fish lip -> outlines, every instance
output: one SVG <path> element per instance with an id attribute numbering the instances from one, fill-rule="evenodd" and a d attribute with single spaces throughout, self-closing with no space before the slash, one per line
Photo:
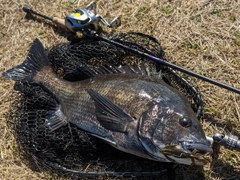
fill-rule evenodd
<path id="1" fill-rule="evenodd" d="M 208 144 L 200 142 L 186 141 L 181 141 L 179 145 L 180 145 L 186 150 L 190 152 L 192 152 L 195 148 L 199 153 L 203 154 L 207 154 L 206 153 L 212 154 L 213 150 Z"/>

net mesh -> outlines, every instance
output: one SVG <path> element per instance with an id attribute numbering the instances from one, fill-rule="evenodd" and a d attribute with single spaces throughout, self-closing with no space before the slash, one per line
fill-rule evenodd
<path id="1" fill-rule="evenodd" d="M 145 179 L 155 177 L 155 179 L 161 179 L 166 173 L 166 164 L 152 161 L 133 156 L 119 151 L 81 130 L 71 124 L 60 128 L 53 132 L 49 131 L 44 124 L 47 110 L 56 106 L 57 102 L 49 93 L 45 91 L 39 86 L 26 83 L 16 82 L 14 86 L 13 99 L 7 118 L 7 122 L 8 126 L 15 136 L 21 157 L 32 167 L 37 166 L 42 170 L 52 171 L 70 178 L 76 178 L 76 176 L 98 177 L 99 178 L 117 176 L 122 178 L 126 176 L 130 176 L 139 179 L 144 175 Z M 75 41 L 65 43 L 61 43 L 47 50 L 49 59 L 54 70 L 63 78 L 78 68 L 87 65 L 99 66 L 107 63 L 112 65 L 129 64 L 144 64 L 158 71 L 162 71 L 164 81 L 183 92 L 187 97 L 198 117 L 200 116 L 202 107 L 202 100 L 197 90 L 186 80 L 170 68 L 155 64 L 149 60 L 137 56 L 113 45 L 105 42 L 94 39 L 83 38 Z M 152 37 L 139 33 L 122 33 L 109 36 L 110 39 L 120 42 L 128 46 L 150 54 L 163 59 L 166 59 L 162 48 L 159 42 Z M 77 79 L 68 79 L 72 81 Z"/>

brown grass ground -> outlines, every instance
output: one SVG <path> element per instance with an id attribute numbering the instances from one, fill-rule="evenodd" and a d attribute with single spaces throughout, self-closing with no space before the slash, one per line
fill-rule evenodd
<path id="1" fill-rule="evenodd" d="M 109 16 L 121 15 L 122 25 L 118 30 L 123 32 L 130 31 L 136 31 L 152 35 L 160 41 L 165 50 L 168 60 L 191 70 L 235 87 L 240 88 L 239 80 L 240 76 L 240 0 L 220 0 L 218 1 L 206 0 L 197 1 L 193 0 L 184 1 L 176 0 L 171 1 L 163 0 L 124 0 L 120 1 L 114 0 L 97 0 L 97 9 L 104 17 Z M 28 49 L 34 38 L 39 37 L 47 48 L 58 43 L 67 40 L 54 31 L 45 21 L 38 23 L 24 18 L 25 14 L 22 10 L 23 5 L 28 5 L 38 11 L 53 16 L 64 17 L 70 12 L 78 7 L 83 7 L 90 2 L 86 0 L 61 0 L 57 0 L 50 2 L 47 0 L 17 0 L 14 2 L 7 0 L 1 0 L 0 6 L 0 73 L 22 62 L 25 58 Z M 213 135 L 214 132 L 232 133 L 240 137 L 240 96 L 236 94 L 193 78 L 192 80 L 199 88 L 206 104 L 205 111 L 211 118 L 205 119 L 203 123 L 204 132 L 208 135 Z M 35 172 L 30 169 L 19 159 L 15 149 L 16 144 L 13 136 L 7 128 L 4 114 L 8 111 L 10 102 L 9 96 L 13 86 L 13 82 L 0 77 L 0 179 L 49 179 L 49 176 L 40 172 Z M 240 153 L 235 151 L 231 151 L 221 147 L 218 160 L 204 167 L 204 171 L 205 179 L 240 179 Z M 182 179 L 194 179 L 192 168 L 182 167 L 181 171 L 187 171 L 183 174 Z"/>

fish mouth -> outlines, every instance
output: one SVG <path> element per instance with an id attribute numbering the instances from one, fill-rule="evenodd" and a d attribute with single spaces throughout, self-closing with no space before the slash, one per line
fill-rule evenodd
<path id="1" fill-rule="evenodd" d="M 176 145 L 170 145 L 166 146 L 162 149 L 159 151 L 163 154 L 171 161 L 176 163 L 189 165 L 198 166 L 202 166 L 210 162 L 210 158 L 208 157 L 213 151 L 211 147 L 207 144 L 202 142 L 183 141 Z"/>
<path id="2" fill-rule="evenodd" d="M 181 141 L 179 145 L 181 145 L 183 149 L 184 149 L 192 153 L 193 151 L 197 151 L 199 153 L 204 155 L 205 154 L 212 154 L 213 151 L 210 145 L 205 143 L 199 142 L 185 141 Z"/>

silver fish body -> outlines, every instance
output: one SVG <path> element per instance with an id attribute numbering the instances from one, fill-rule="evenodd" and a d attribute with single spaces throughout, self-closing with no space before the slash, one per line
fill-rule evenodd
<path id="1" fill-rule="evenodd" d="M 72 82 L 61 79 L 55 74 L 51 68 L 43 47 L 40 41 L 37 38 L 30 49 L 27 59 L 20 65 L 3 73 L 3 76 L 15 80 L 37 83 L 55 96 L 59 104 L 54 110 L 50 110 L 46 118 L 46 125 L 53 131 L 62 126 L 68 123 L 72 123 L 93 135 L 107 142 L 118 149 L 141 157 L 164 162 L 174 162 L 191 165 L 204 165 L 207 161 L 203 154 L 208 152 L 212 152 L 210 145 L 205 136 L 200 124 L 190 106 L 187 100 L 180 92 L 166 84 L 163 80 L 153 73 L 148 72 L 145 67 L 136 67 L 127 66 L 119 68 L 107 66 L 99 68 L 95 70 L 85 68 L 81 73 L 85 75 L 89 75 L 89 78 L 76 82 Z"/>

